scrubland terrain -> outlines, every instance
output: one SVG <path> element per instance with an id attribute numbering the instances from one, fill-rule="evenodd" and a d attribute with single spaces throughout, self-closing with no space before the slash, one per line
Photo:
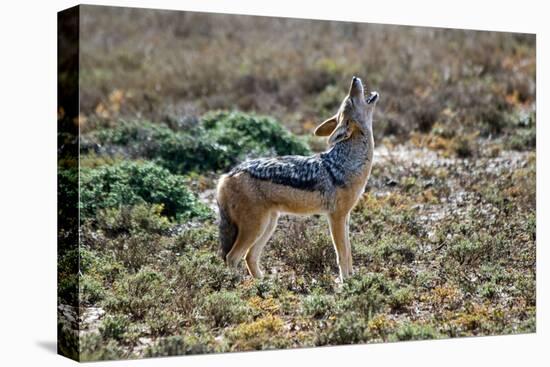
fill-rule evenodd
<path id="1" fill-rule="evenodd" d="M 535 37 L 531 35 L 189 13 L 86 7 L 81 22 L 80 211 L 81 215 L 80 254 L 73 248 L 60 248 L 60 311 L 67 319 L 58 326 L 66 345 L 76 345 L 74 330 L 80 328 L 80 357 L 84 360 L 142 357 L 534 332 L 536 308 L 536 186 Z M 335 112 L 354 74 L 381 94 L 374 121 L 376 148 L 372 175 L 362 199 L 352 213 L 350 230 L 355 274 L 343 284 L 336 283 L 337 267 L 326 221 L 323 217 L 284 217 L 267 247 L 262 262 L 267 276 L 262 281 L 249 278 L 244 268 L 229 270 L 217 254 L 217 219 L 214 192 L 217 177 L 244 159 L 261 156 L 313 153 L 325 149 L 325 140 L 312 137 L 314 125 Z M 60 169 L 60 186 L 70 188 L 77 178 L 74 171 Z M 80 273 L 76 275 L 68 264 L 79 258 Z M 79 302 L 80 310 L 67 305 Z"/>

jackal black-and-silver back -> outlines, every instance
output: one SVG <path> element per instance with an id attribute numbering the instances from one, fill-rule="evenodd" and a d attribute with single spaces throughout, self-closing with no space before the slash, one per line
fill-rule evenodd
<path id="1" fill-rule="evenodd" d="M 350 141 L 344 141 L 337 144 L 327 152 L 310 156 L 285 156 L 273 158 L 263 158 L 246 161 L 235 167 L 228 175 L 232 176 L 240 172 L 246 172 L 256 179 L 268 181 L 306 191 L 329 191 L 337 187 L 344 187 L 350 175 L 361 169 L 362 165 L 366 163 L 367 149 L 367 144 L 354 144 Z M 357 159 L 359 155 L 363 159 Z"/>

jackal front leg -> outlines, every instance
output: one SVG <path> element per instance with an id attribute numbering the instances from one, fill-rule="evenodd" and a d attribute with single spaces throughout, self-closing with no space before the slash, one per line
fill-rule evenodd
<path id="1" fill-rule="evenodd" d="M 349 230 L 349 213 L 345 214 L 331 214 L 328 216 L 332 239 L 336 252 L 340 274 L 340 278 L 342 281 L 352 274 L 352 260 L 351 249 L 348 232 Z"/>

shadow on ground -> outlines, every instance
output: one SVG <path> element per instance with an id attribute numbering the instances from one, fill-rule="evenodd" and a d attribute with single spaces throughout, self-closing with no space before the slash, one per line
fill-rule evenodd
<path id="1" fill-rule="evenodd" d="M 37 341 L 36 343 L 38 346 L 51 353 L 57 354 L 57 345 L 56 341 Z"/>

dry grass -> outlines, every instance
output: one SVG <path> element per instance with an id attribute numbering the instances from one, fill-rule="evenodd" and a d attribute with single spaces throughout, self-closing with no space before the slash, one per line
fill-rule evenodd
<path id="1" fill-rule="evenodd" d="M 334 111 L 346 90 L 350 77 L 357 74 L 366 80 L 368 87 L 380 91 L 383 101 L 379 104 L 376 133 L 381 136 L 391 134 L 408 136 L 411 131 L 429 132 L 435 123 L 451 126 L 452 130 L 479 129 L 482 124 L 488 124 L 490 133 L 501 132 L 504 117 L 518 105 L 530 105 L 535 100 L 535 35 L 306 20 L 117 8 L 87 7 L 82 20 L 81 110 L 86 117 L 102 116 L 108 119 L 119 115 L 146 116 L 152 119 L 182 119 L 219 108 L 258 112 L 275 116 L 297 133 L 307 132 L 319 121 Z"/>

